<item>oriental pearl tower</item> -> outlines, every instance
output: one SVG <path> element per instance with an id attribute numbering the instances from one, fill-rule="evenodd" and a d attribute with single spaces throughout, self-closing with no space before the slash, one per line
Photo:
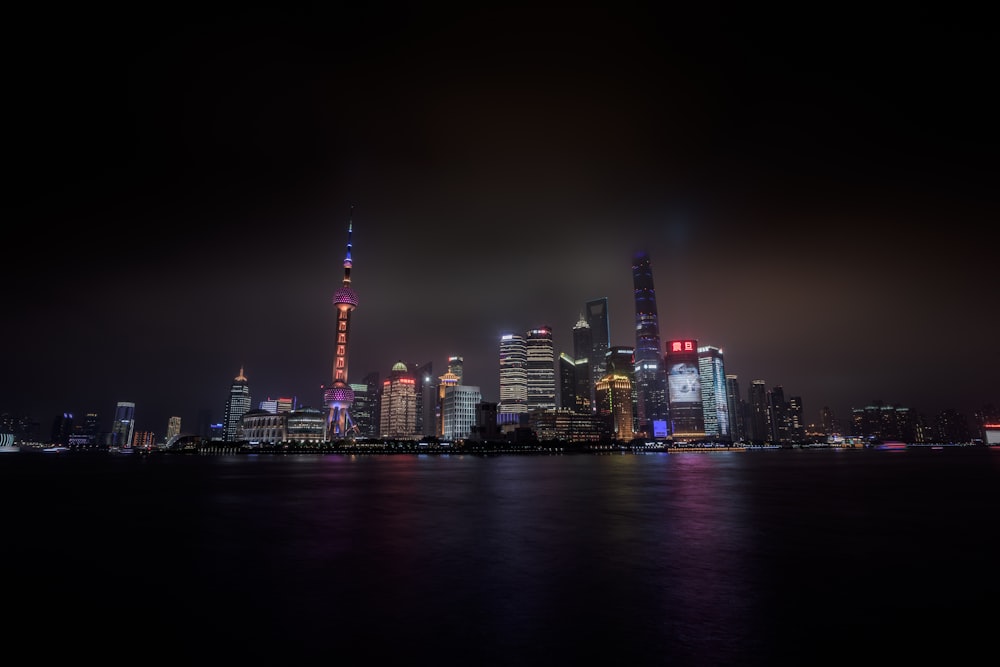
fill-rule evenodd
<path id="1" fill-rule="evenodd" d="M 324 403 L 328 409 L 328 415 L 326 420 L 327 440 L 348 439 L 353 433 L 354 425 L 348 411 L 354 400 L 354 393 L 348 382 L 348 343 L 350 315 L 358 304 L 358 298 L 350 286 L 351 282 L 350 274 L 352 266 L 351 249 L 351 240 L 353 213 L 352 204 L 348 230 L 347 253 L 343 263 L 344 275 L 342 287 L 336 290 L 332 301 L 337 310 L 336 341 L 332 383 L 324 392 Z"/>

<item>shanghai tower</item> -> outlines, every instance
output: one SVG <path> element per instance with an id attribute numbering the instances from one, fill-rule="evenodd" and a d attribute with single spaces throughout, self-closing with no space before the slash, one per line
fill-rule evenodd
<path id="1" fill-rule="evenodd" d="M 639 430 L 650 436 L 667 436 L 665 430 L 669 415 L 666 388 L 666 383 L 658 324 L 657 308 L 650 259 L 647 253 L 639 252 L 634 256 L 632 267 L 635 308 L 636 336 L 634 355 L 634 375 L 635 379 Z M 657 422 L 662 422 L 657 430 Z"/>
<path id="2" fill-rule="evenodd" d="M 336 340 L 332 379 L 332 383 L 324 392 L 324 402 L 328 409 L 326 427 L 328 440 L 343 439 L 347 438 L 354 425 L 349 413 L 349 409 L 353 403 L 354 393 L 348 382 L 348 343 L 350 315 L 358 304 L 358 299 L 351 286 L 350 274 L 352 266 L 351 250 L 352 246 L 351 241 L 353 210 L 352 206 L 348 229 L 347 253 L 343 263 L 344 273 L 342 285 L 334 294 L 332 301 L 337 310 Z"/>

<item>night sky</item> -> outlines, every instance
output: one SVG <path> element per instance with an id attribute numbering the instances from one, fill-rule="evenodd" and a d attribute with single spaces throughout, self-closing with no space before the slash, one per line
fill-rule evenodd
<path id="1" fill-rule="evenodd" d="M 117 401 L 135 401 L 137 429 L 163 433 L 172 414 L 192 431 L 201 407 L 220 422 L 232 379 L 244 367 L 254 401 L 288 395 L 317 408 L 332 368 L 335 312 L 330 299 L 341 283 L 351 204 L 353 213 L 353 286 L 361 302 L 352 317 L 349 380 L 429 361 L 440 376 L 450 354 L 465 357 L 465 383 L 480 386 L 485 400 L 498 400 L 498 337 L 505 331 L 551 325 L 557 352 L 572 352 L 571 331 L 589 299 L 608 297 L 612 345 L 635 345 L 632 254 L 646 250 L 652 259 L 662 341 L 680 337 L 719 347 L 745 392 L 754 378 L 802 399 L 807 422 L 829 405 L 840 418 L 876 399 L 934 414 L 1000 404 L 1000 353 L 997 346 L 997 164 L 995 24 L 984 17 L 837 5 L 821 11 L 563 7 L 434 11 L 402 5 L 346 9 L 335 5 L 322 10 L 166 5 L 160 8 L 57 10 L 8 16 L 4 204 L 4 352 L 0 375 L 0 411 L 33 415 L 47 432 L 56 414 L 100 412 L 108 429 Z"/>

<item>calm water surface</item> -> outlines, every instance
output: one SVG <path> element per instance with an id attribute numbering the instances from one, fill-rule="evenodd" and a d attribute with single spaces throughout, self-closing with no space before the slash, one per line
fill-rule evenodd
<path id="1" fill-rule="evenodd" d="M 831 664 L 935 655 L 961 665 L 992 646 L 1000 616 L 1000 580 L 997 513 L 1000 508 L 1000 452 L 984 448 L 890 451 L 797 450 L 639 455 L 505 456 L 133 456 L 21 453 L 0 455 L 7 593 L 8 637 L 48 656 L 93 656 L 115 664 L 147 659 L 265 663 L 566 665 L 571 664 L 660 665 Z"/>

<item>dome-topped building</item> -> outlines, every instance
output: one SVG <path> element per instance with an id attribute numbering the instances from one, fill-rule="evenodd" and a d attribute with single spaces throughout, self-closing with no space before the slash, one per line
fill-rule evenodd
<path id="1" fill-rule="evenodd" d="M 405 363 L 398 361 L 392 367 L 389 378 L 383 381 L 380 420 L 380 437 L 399 440 L 410 440 L 419 439 L 416 426 L 416 393 L 417 379 L 409 372 Z"/>

